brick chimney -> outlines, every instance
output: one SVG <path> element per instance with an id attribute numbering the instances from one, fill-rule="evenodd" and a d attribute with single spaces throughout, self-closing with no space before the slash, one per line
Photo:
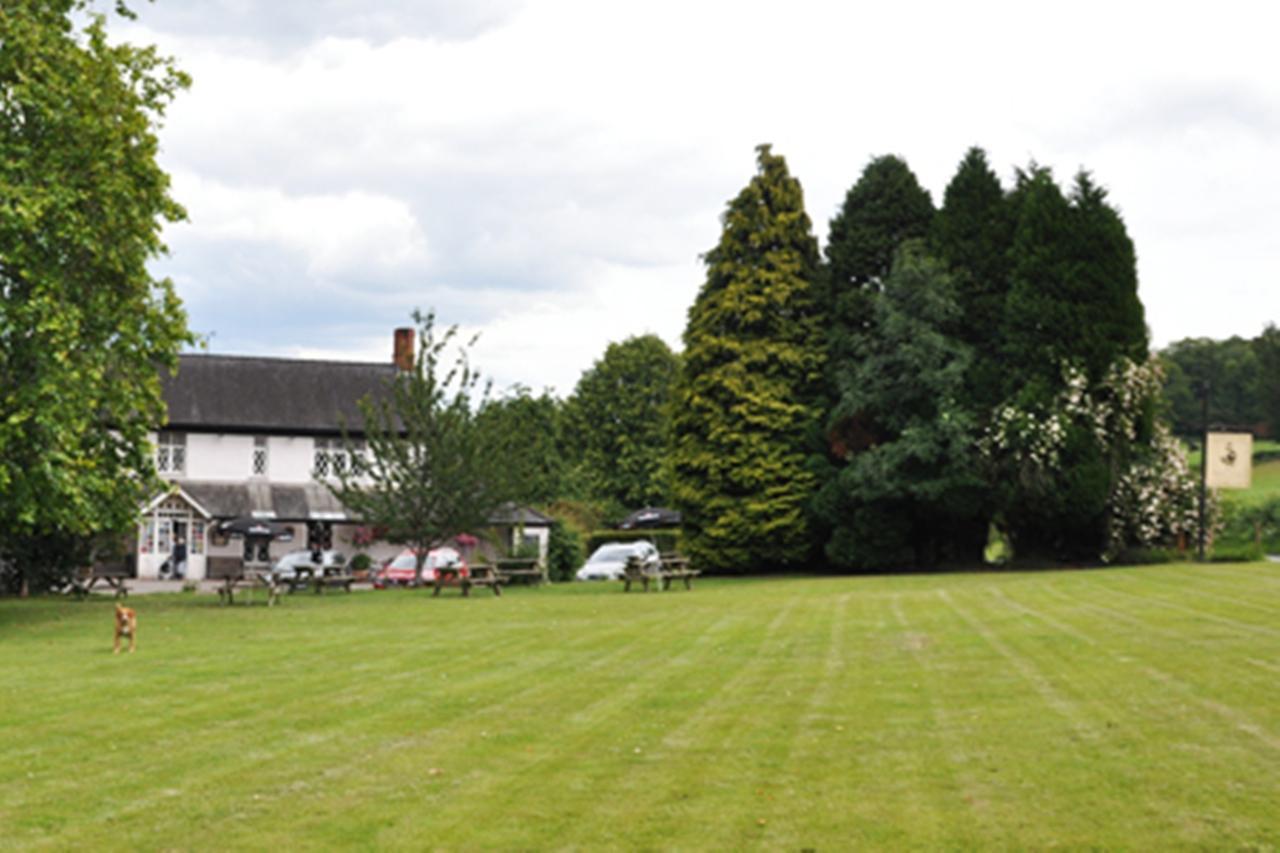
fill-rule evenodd
<path id="1" fill-rule="evenodd" d="M 394 330 L 393 362 L 397 369 L 403 372 L 407 372 L 413 370 L 415 358 L 414 345 L 415 331 L 411 328 L 398 328 Z"/>

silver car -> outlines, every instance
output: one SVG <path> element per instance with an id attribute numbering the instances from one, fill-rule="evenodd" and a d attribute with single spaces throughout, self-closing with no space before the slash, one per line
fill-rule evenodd
<path id="1" fill-rule="evenodd" d="M 642 559 L 643 571 L 656 573 L 660 566 L 659 552 L 653 544 L 647 541 L 635 542 L 617 542 L 605 543 L 598 547 L 585 564 L 576 574 L 577 580 L 619 580 L 623 578 L 627 561 L 632 556 Z"/>

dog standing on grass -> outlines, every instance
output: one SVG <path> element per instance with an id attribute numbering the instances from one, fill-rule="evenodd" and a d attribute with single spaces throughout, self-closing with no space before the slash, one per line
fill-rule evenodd
<path id="1" fill-rule="evenodd" d="M 136 648 L 137 630 L 137 617 L 134 609 L 124 607 L 118 603 L 115 606 L 115 624 L 114 653 L 119 654 L 122 637 L 127 636 L 129 641 L 129 653 L 134 652 Z"/>

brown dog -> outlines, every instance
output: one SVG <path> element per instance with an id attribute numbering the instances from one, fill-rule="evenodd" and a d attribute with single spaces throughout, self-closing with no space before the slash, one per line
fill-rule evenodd
<path id="1" fill-rule="evenodd" d="M 117 603 L 115 609 L 115 626 L 114 653 L 118 654 L 120 650 L 121 638 L 126 635 L 129 640 L 129 652 L 131 653 L 136 650 L 137 628 L 137 618 L 135 610 L 124 607 Z"/>

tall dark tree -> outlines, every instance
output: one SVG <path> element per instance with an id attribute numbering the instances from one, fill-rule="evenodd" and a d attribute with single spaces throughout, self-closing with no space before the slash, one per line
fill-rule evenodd
<path id="1" fill-rule="evenodd" d="M 1086 173 L 1080 173 L 1069 198 L 1062 193 L 1048 169 L 1033 166 L 1020 174 L 1013 196 L 1019 214 L 1010 252 L 1010 287 L 1005 308 L 1001 347 L 1005 362 L 1003 390 L 1006 402 L 1025 409 L 1046 411 L 1056 405 L 1065 386 L 1064 367 L 1083 369 L 1088 388 L 1097 385 L 1121 359 L 1144 362 L 1147 351 L 1147 336 L 1137 290 L 1135 254 L 1121 219 Z M 1147 412 L 1133 441 L 1104 447 L 1090 427 L 1076 421 L 1064 430 L 1058 475 L 1050 488 L 1020 489 L 1005 481 L 1001 501 L 1005 515 L 1017 528 L 1021 550 L 1048 550 L 1060 557 L 1095 556 L 1105 548 L 1107 506 L 1117 478 L 1127 468 L 1129 448 L 1150 440 L 1152 413 Z"/>
<path id="2" fill-rule="evenodd" d="M 1185 436 L 1195 436 L 1201 433 L 1203 416 L 1199 389 L 1206 383 L 1210 386 L 1209 417 L 1211 423 L 1241 427 L 1253 426 L 1266 419 L 1266 378 L 1277 374 L 1267 370 L 1263 363 L 1266 336 L 1251 341 L 1237 336 L 1227 339 L 1189 338 L 1174 342 L 1159 353 L 1166 372 L 1164 394 L 1175 432 Z M 1270 333 L 1274 340 L 1276 333 L 1273 326 Z"/>
<path id="3" fill-rule="evenodd" d="M 176 368 L 179 348 L 190 340 L 185 314 L 170 282 L 152 278 L 146 264 L 163 252 L 162 225 L 185 217 L 169 193 L 169 179 L 157 162 L 157 130 L 168 104 L 189 79 L 152 49 L 108 42 L 105 19 L 82 0 L 8 0 L 0 5 L 0 555 L 41 553 L 38 539 L 58 544 L 54 551 L 66 552 L 67 539 L 132 528 L 141 499 L 157 486 L 146 435 L 166 421 L 158 371 Z"/>
<path id="4" fill-rule="evenodd" d="M 512 489 L 509 498 L 518 502 L 542 505 L 563 497 L 566 492 L 567 466 L 564 455 L 561 432 L 561 402 L 547 391 L 536 397 L 524 386 L 516 386 L 504 397 L 486 402 L 477 415 L 478 426 L 493 433 L 492 443 L 507 465 Z"/>
<path id="5" fill-rule="evenodd" d="M 817 479 L 805 465 L 820 414 L 817 404 L 824 354 L 814 293 L 819 257 L 799 182 L 790 175 L 784 160 L 765 145 L 758 147 L 758 173 L 725 210 L 720 243 L 706 255 L 707 278 L 689 312 L 681 370 L 674 395 L 672 456 L 674 501 L 684 514 L 686 548 L 704 569 L 733 572 L 798 565 L 810 556 L 813 545 L 807 514 Z"/>
<path id="6" fill-rule="evenodd" d="M 584 372 L 563 410 L 565 452 L 569 460 L 570 474 L 578 491 L 614 516 L 645 506 L 662 505 L 670 501 L 664 458 L 668 441 L 671 391 L 680 360 L 657 335 L 648 334 L 609 344 L 602 358 Z"/>
<path id="7" fill-rule="evenodd" d="M 822 296 L 826 323 L 828 370 L 845 371 L 872 319 L 875 295 L 893 263 L 895 254 L 904 241 L 928 235 L 934 213 L 931 199 L 904 161 L 896 156 L 885 155 L 873 159 L 864 169 L 859 179 L 849 190 L 838 214 L 831 220 L 824 272 Z M 827 378 L 828 406 L 834 398 L 834 375 Z M 848 424 L 836 424 L 837 433 Z"/>
<path id="8" fill-rule="evenodd" d="M 1006 371 L 1006 391 L 1015 392 L 1030 384 L 1049 391 L 1059 380 L 1063 363 L 1082 365 L 1092 380 L 1098 380 L 1119 357 L 1142 361 L 1147 355 L 1147 334 L 1138 293 L 1134 247 L 1117 212 L 1106 202 L 1106 193 L 1083 172 L 1078 176 L 1070 198 L 1065 197 L 1047 169 L 1034 167 L 1019 176 L 1018 219 L 1010 254 L 1011 280 L 1004 318 L 1003 351 L 1013 369 Z"/>
<path id="9" fill-rule="evenodd" d="M 828 244 L 825 251 L 833 286 L 840 292 L 879 283 L 890 271 L 898 249 L 907 239 L 927 237 L 934 214 L 932 200 L 903 159 L 892 155 L 883 155 L 872 160 L 864 169 L 858 181 L 850 189 L 837 216 L 831 220 Z"/>
<path id="10" fill-rule="evenodd" d="M 1002 367 L 999 356 L 1000 334 L 1009 282 L 1008 252 L 1013 230 L 1012 207 L 982 149 L 975 147 L 969 150 L 946 189 L 943 204 L 933 222 L 930 241 L 931 251 L 947 264 L 955 280 L 959 315 L 954 334 L 975 351 L 968 384 L 968 394 L 977 413 L 984 414 L 999 401 Z"/>
<path id="11" fill-rule="evenodd" d="M 930 565 L 943 555 L 977 560 L 980 539 L 956 546 L 972 519 L 982 486 L 974 461 L 975 423 L 964 402 L 964 382 L 971 355 L 969 346 L 948 333 L 960 314 L 951 277 L 913 241 L 905 245 L 876 302 L 871 332 L 861 338 L 853 357 L 836 372 L 840 397 L 830 417 L 834 422 L 859 423 L 865 440 L 859 445 L 844 447 L 844 464 L 822 489 L 816 505 L 833 531 L 825 549 L 834 566 L 861 569 Z"/>

